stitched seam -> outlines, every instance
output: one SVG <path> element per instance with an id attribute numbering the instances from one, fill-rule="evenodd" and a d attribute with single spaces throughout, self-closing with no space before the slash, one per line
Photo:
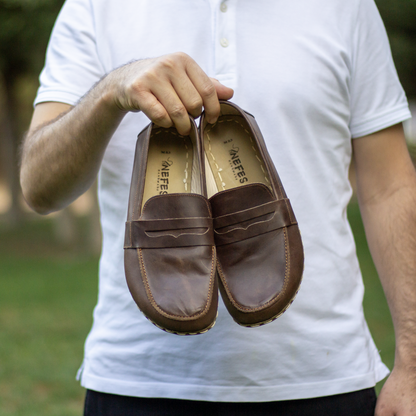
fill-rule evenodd
<path id="1" fill-rule="evenodd" d="M 284 284 L 282 290 L 279 295 L 281 294 L 281 295 L 285 294 L 288 284 L 288 278 L 290 271 L 290 266 L 289 245 L 289 241 L 287 233 L 287 227 L 285 227 L 283 231 L 284 232 L 285 244 L 285 264 L 286 266 L 285 271 L 285 275 Z"/>
<path id="2" fill-rule="evenodd" d="M 188 177 L 189 159 L 189 151 L 188 147 L 186 143 L 185 136 L 184 138 L 184 145 L 186 149 L 186 160 L 185 169 L 184 174 L 185 172 L 185 177 L 183 181 L 184 183 L 185 191 L 189 190 L 188 189 L 187 183 Z"/>
<path id="3" fill-rule="evenodd" d="M 207 228 L 207 230 L 205 232 L 201 233 L 191 232 L 185 233 L 181 233 L 176 236 L 173 234 L 166 233 L 166 234 L 157 235 L 153 236 L 150 234 L 147 233 L 149 232 L 144 231 L 144 234 L 149 238 L 159 238 L 168 236 L 173 238 L 176 239 L 182 236 L 188 235 L 197 236 L 199 237 L 202 236 L 206 235 L 209 231 L 209 227 L 197 227 L 200 228 Z M 165 248 L 169 248 L 171 247 L 167 247 Z M 164 231 L 159 231 L 162 232 Z"/>
<path id="4" fill-rule="evenodd" d="M 264 165 L 264 163 L 259 157 L 257 153 L 257 151 L 254 145 L 253 138 L 253 134 L 250 134 L 242 124 L 236 120 L 234 121 L 242 126 L 242 127 L 246 132 L 247 133 L 252 144 L 252 148 L 255 154 L 255 156 L 259 162 L 260 163 L 260 167 L 264 175 L 266 181 L 270 186 L 270 182 L 268 178 L 263 165 Z"/>
<path id="5" fill-rule="evenodd" d="M 246 231 L 252 226 L 267 223 L 273 220 L 277 212 L 276 210 L 271 213 L 263 214 L 258 217 L 273 214 L 272 218 L 263 221 L 259 221 L 252 223 L 245 227 L 237 226 L 241 223 L 235 222 L 237 223 L 230 225 L 223 225 L 220 227 L 214 228 L 214 233 L 220 238 L 233 231 L 241 230 Z M 294 223 L 290 217 L 290 210 L 288 206 L 288 200 L 284 199 L 288 213 L 289 213 L 290 224 L 285 224 L 280 227 L 275 228 L 270 230 L 262 231 L 257 234 L 239 239 L 235 241 L 231 241 L 226 243 L 217 243 L 218 246 L 222 246 L 246 240 L 264 234 L 284 228 L 291 225 L 296 224 L 296 220 Z M 236 227 L 232 229 L 225 232 L 220 232 L 216 230 L 228 227 L 232 227 L 234 225 Z M 234 212 L 229 214 L 218 217 L 216 218 L 220 218 L 237 214 L 239 214 Z M 255 220 L 257 218 L 251 218 L 243 221 Z"/>
<path id="6" fill-rule="evenodd" d="M 204 334 L 214 326 L 216 319 L 205 328 L 198 331 L 193 332 L 185 331 L 184 332 L 171 330 L 168 329 L 163 327 L 156 323 L 152 320 L 150 318 L 146 317 L 151 323 L 160 329 L 167 333 L 169 333 L 182 336 L 187 336 L 191 335 Z"/>
<path id="7" fill-rule="evenodd" d="M 134 202 L 133 213 L 135 213 L 137 206 L 140 211 L 140 207 L 138 207 L 138 203 L 139 192 L 138 192 L 140 185 L 140 180 L 137 180 L 137 184 L 134 197 Z M 150 131 L 150 133 L 148 133 L 149 137 L 148 142 L 149 144 L 151 136 L 153 133 L 153 131 Z M 133 173 L 136 166 L 136 156 L 138 155 L 135 155 L 135 159 L 133 167 Z M 146 155 L 146 166 L 145 171 L 146 173 L 147 166 L 148 160 L 147 162 L 148 157 Z M 147 143 L 147 151 L 149 147 Z M 135 215 L 133 215 L 133 218 L 137 216 Z M 139 167 L 139 172 L 137 173 L 140 173 L 140 169 Z M 147 135 L 147 134 L 145 134 L 145 138 Z M 158 132 L 155 133 L 158 134 Z"/>
<path id="8" fill-rule="evenodd" d="M 134 211 L 136 211 L 136 207 L 138 207 L 138 198 L 140 182 L 141 181 L 137 180 L 137 183 L 135 191 L 134 198 L 133 214 L 134 214 Z M 136 216 L 137 215 L 133 215 L 132 216 L 134 219 Z M 134 167 L 133 168 L 134 170 Z"/>
<path id="9" fill-rule="evenodd" d="M 256 210 L 259 208 L 264 207 L 264 206 L 278 203 L 283 200 L 279 200 L 275 199 L 276 200 L 271 201 L 268 203 L 264 203 L 259 205 L 244 209 L 240 211 L 231 212 L 227 214 L 221 215 L 217 217 L 216 218 L 217 221 L 226 217 L 229 217 L 237 215 L 238 216 L 239 214 L 248 212 Z M 276 208 L 272 211 L 268 211 L 260 214 L 254 217 L 251 217 L 244 219 L 244 221 L 257 218 L 261 216 L 266 215 L 273 212 L 276 212 Z M 228 226 L 233 225 L 233 223 L 229 224 L 221 225 L 222 226 L 216 228 L 222 228 Z M 240 220 L 237 222 L 241 222 Z"/>
<path id="10" fill-rule="evenodd" d="M 254 136 L 256 136 L 256 130 L 258 130 L 258 136 L 262 139 L 262 135 L 259 127 L 253 115 L 244 111 L 244 118 L 246 122 L 250 127 L 252 131 Z M 271 187 L 271 184 L 267 176 L 267 172 L 264 171 L 263 166 L 265 164 L 269 164 L 268 159 L 271 161 L 270 155 L 269 155 L 264 143 L 264 149 L 266 153 L 265 156 L 262 161 L 258 158 L 261 164 L 261 168 L 264 174 L 265 174 L 265 178 L 266 180 L 269 184 Z M 252 121 L 248 115 L 252 117 L 254 121 Z M 279 186 L 280 191 L 282 191 L 280 187 L 280 183 Z M 259 145 L 261 140 L 258 140 Z M 259 149 L 261 149 L 261 146 L 259 146 Z M 250 140 L 252 140 L 251 138 L 250 136 Z M 272 165 L 273 167 L 273 163 L 271 163 Z M 272 171 L 272 169 L 269 170 Z M 264 137 L 263 140 L 264 141 Z"/>
<path id="11" fill-rule="evenodd" d="M 186 160 L 184 173 L 185 175 L 183 180 L 185 192 L 187 192 L 187 187 L 188 189 L 187 182 L 188 177 L 189 161 L 189 149 L 186 143 L 186 138 L 189 136 L 183 136 L 178 133 L 174 131 L 169 132 L 174 135 L 183 139 L 184 146 L 186 150 Z"/>
<path id="12" fill-rule="evenodd" d="M 212 152 L 211 143 L 211 139 L 209 135 L 209 133 L 212 129 L 217 123 L 222 123 L 226 120 L 221 120 L 216 123 L 212 125 L 206 129 L 206 134 L 208 141 L 208 147 L 209 153 L 216 167 L 217 173 L 218 176 L 221 181 L 221 184 L 224 191 L 225 189 L 225 184 L 220 173 L 222 170 L 217 163 L 214 155 Z"/>
<path id="13" fill-rule="evenodd" d="M 143 271 L 142 278 L 145 288 L 146 294 L 151 305 L 158 313 L 167 318 L 179 320 L 184 321 L 195 319 L 205 315 L 208 310 L 211 303 L 211 297 L 213 282 L 213 274 L 215 259 L 212 260 L 211 273 L 208 298 L 203 310 L 200 312 L 195 314 L 188 317 L 184 317 L 179 315 L 170 314 L 161 309 L 157 304 L 151 292 L 150 286 L 148 280 L 143 257 L 142 252 L 142 248 L 137 250 L 142 271 Z M 215 246 L 211 249 L 214 250 Z"/>
<path id="14" fill-rule="evenodd" d="M 276 169 L 269 153 L 268 152 L 266 147 L 265 148 L 265 161 L 269 166 L 269 168 L 270 172 L 274 172 L 275 173 L 277 177 L 276 179 L 277 185 L 281 195 L 284 195 L 285 193 Z M 259 134 L 260 138 L 262 135 L 259 127 L 254 118 L 254 116 L 252 116 L 254 120 L 253 119 L 253 123 L 249 118 L 246 118 L 247 123 L 250 125 L 254 132 L 257 130 Z M 263 137 L 264 146 L 265 145 L 266 146 L 265 141 Z M 274 185 L 274 180 L 273 183 Z"/>
<path id="15" fill-rule="evenodd" d="M 206 134 L 208 141 L 208 149 L 212 159 L 215 164 L 217 171 L 218 176 L 221 180 L 222 190 L 225 190 L 226 185 L 224 182 L 220 173 L 222 170 L 217 163 L 215 158 L 211 150 L 211 139 L 209 133 L 212 129 L 217 123 L 232 122 L 239 124 L 246 133 L 251 142 L 251 146 L 254 152 L 254 154 L 260 165 L 260 167 L 264 175 L 266 181 L 270 186 L 270 181 L 269 181 L 267 173 L 264 168 L 264 161 L 262 161 L 258 155 L 257 151 L 254 144 L 253 137 L 254 133 L 250 133 L 241 122 L 233 118 L 229 118 L 227 119 L 223 119 L 218 121 L 214 124 L 209 126 L 206 130 Z"/>
<path id="16" fill-rule="evenodd" d="M 273 214 L 272 217 L 266 220 L 263 220 L 251 223 L 252 224 L 247 225 L 247 227 L 240 226 L 238 225 L 242 222 L 247 222 L 251 220 L 256 220 L 256 218 L 249 218 L 249 219 L 231 225 L 227 225 L 219 228 L 223 228 L 235 226 L 235 228 L 233 228 L 224 232 L 220 232 L 215 229 L 214 228 L 214 232 L 218 235 L 225 235 L 229 233 L 237 230 L 241 230 L 246 231 L 251 227 L 256 225 L 269 223 L 273 220 L 276 215 L 276 211 L 273 212 L 264 214 L 263 214 L 258 217 L 257 218 L 264 216 Z M 275 228 L 277 229 L 285 227 L 285 225 L 281 227 Z M 269 230 L 272 231 L 274 230 Z"/>

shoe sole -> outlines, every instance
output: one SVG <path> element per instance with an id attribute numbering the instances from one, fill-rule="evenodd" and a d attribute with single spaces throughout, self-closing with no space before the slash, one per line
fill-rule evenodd
<path id="1" fill-rule="evenodd" d="M 215 325 L 217 317 L 218 317 L 218 311 L 215 320 L 207 327 L 199 331 L 193 332 L 182 332 L 170 330 L 160 326 L 145 315 L 145 316 L 149 322 L 150 322 L 155 326 L 165 332 L 168 333 L 181 336 L 187 336 L 203 334 L 207 332 Z"/>

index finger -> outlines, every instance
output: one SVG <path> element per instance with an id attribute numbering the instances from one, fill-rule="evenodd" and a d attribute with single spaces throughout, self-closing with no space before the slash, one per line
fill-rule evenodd
<path id="1" fill-rule="evenodd" d="M 209 123 L 213 124 L 218 119 L 220 112 L 220 106 L 218 97 L 216 89 L 213 82 L 198 65 L 194 61 L 190 61 L 186 67 L 186 71 L 189 78 L 202 99 L 206 118 Z"/>

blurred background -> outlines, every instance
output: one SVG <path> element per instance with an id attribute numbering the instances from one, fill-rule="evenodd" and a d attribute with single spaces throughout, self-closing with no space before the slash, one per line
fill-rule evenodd
<path id="1" fill-rule="evenodd" d="M 0 0 L 0 415 L 5 416 L 69 416 L 82 414 L 84 392 L 74 377 L 82 359 L 83 344 L 92 322 L 92 312 L 97 296 L 98 259 L 101 241 L 95 186 L 67 208 L 55 214 L 40 216 L 30 211 L 23 199 L 19 187 L 17 161 L 22 138 L 29 125 L 33 102 L 38 86 L 38 76 L 43 66 L 45 51 L 51 29 L 62 4 L 63 0 Z M 376 0 L 386 26 L 399 76 L 410 101 L 412 112 L 416 116 L 416 0 Z M 374 338 L 385 362 L 391 369 L 394 352 L 394 336 L 391 321 L 382 291 L 368 249 L 356 201 L 353 197 L 348 212 L 356 240 L 359 257 L 366 285 L 365 312 Z M 410 154 L 416 160 L 416 118 L 405 125 Z"/>

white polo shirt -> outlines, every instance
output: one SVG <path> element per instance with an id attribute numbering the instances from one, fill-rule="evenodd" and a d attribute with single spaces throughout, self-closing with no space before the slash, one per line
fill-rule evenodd
<path id="1" fill-rule="evenodd" d="M 362 307 L 363 287 L 353 237 L 345 214 L 352 191 L 347 178 L 351 157 L 351 138 L 366 135 L 402 121 L 410 116 L 405 96 L 397 78 L 384 28 L 373 0 L 299 0 L 295 1 L 245 0 L 67 0 L 53 32 L 36 102 L 57 101 L 74 105 L 105 73 L 132 60 L 158 56 L 180 50 L 189 54 L 207 73 L 235 90 L 233 101 L 256 117 L 299 222 L 305 249 L 305 272 L 300 292 L 290 309 L 275 322 L 256 329 L 243 328 L 234 323 L 221 302 L 216 326 L 204 335 L 181 337 L 162 332 L 146 320 L 131 298 L 125 281 L 123 265 L 123 237 L 136 136 L 149 121 L 143 114 L 128 114 L 112 138 L 105 154 L 99 177 L 99 196 L 103 234 L 103 248 L 99 273 L 99 298 L 94 313 L 94 323 L 85 345 L 85 357 L 79 375 L 82 385 L 93 390 L 124 395 L 215 401 L 269 401 L 305 398 L 336 394 L 370 387 L 387 375 L 364 319 Z"/>

